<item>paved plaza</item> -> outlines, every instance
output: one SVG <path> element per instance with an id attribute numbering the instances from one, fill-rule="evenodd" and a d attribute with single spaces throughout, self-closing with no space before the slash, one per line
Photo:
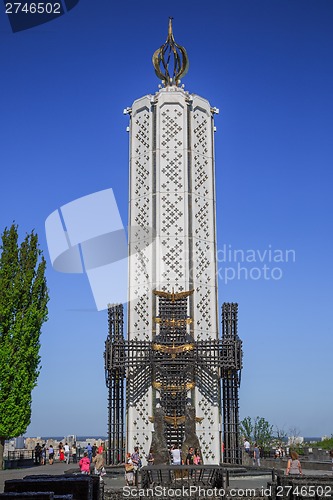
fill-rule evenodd
<path id="1" fill-rule="evenodd" d="M 66 473 L 80 473 L 78 464 L 69 464 L 56 462 L 52 465 L 47 464 L 44 466 L 36 466 L 25 468 L 4 470 L 0 471 L 0 492 L 4 492 L 4 484 L 6 480 L 13 479 L 20 479 L 28 475 L 60 475 Z M 264 471 L 262 475 L 254 474 L 256 475 L 246 475 L 230 477 L 230 487 L 235 488 L 240 488 L 244 489 L 249 488 L 264 488 L 267 486 L 267 482 L 271 480 L 271 474 Z M 123 469 L 118 467 L 116 468 L 107 468 L 107 473 L 104 477 L 105 489 L 116 488 L 114 489 L 122 488 L 125 484 Z M 320 470 L 304 470 L 304 476 L 322 476 L 327 475 L 332 476 L 331 472 Z"/>

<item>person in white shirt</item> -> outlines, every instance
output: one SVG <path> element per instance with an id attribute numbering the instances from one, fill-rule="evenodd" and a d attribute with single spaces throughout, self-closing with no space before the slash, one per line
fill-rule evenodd
<path id="1" fill-rule="evenodd" d="M 244 439 L 244 449 L 247 454 L 250 454 L 250 444 L 248 440 L 246 439 Z"/>
<path id="2" fill-rule="evenodd" d="M 173 445 L 171 449 L 172 460 L 172 464 L 175 465 L 181 465 L 181 451 L 178 446 L 177 444 L 175 445 Z"/>
<path id="3" fill-rule="evenodd" d="M 70 449 L 68 443 L 66 442 L 64 446 L 64 452 L 66 463 L 69 464 L 70 458 Z"/>

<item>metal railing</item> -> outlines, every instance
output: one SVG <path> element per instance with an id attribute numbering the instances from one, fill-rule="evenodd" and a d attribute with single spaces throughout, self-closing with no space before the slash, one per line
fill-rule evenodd
<path id="1" fill-rule="evenodd" d="M 224 488 L 228 486 L 228 473 L 225 468 L 214 465 L 201 465 L 196 466 L 190 465 L 155 465 L 151 466 L 146 466 L 141 469 L 141 484 L 143 488 L 147 488 L 153 485 L 159 485 L 173 487 L 196 485 L 200 485 L 211 488 Z"/>
<path id="2" fill-rule="evenodd" d="M 34 460 L 35 456 L 35 454 L 34 450 L 20 449 L 16 449 L 18 450 L 8 451 L 7 459 L 10 460 Z"/>

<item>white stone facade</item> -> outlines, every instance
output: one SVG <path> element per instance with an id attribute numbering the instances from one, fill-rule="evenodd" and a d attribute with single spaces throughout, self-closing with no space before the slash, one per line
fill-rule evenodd
<path id="1" fill-rule="evenodd" d="M 153 319 L 156 314 L 156 298 L 152 290 L 174 291 L 195 290 L 189 301 L 189 315 L 193 320 L 190 328 L 195 340 L 218 339 L 218 329 L 215 208 L 214 153 L 214 129 L 212 109 L 208 101 L 174 86 L 164 88 L 154 95 L 148 95 L 135 101 L 131 110 L 130 133 L 130 180 L 129 225 L 131 229 L 129 251 L 131 256 L 129 269 L 128 340 L 151 340 L 156 325 Z M 197 417 L 203 417 L 202 422 L 197 424 L 197 431 L 205 463 L 219 463 L 221 451 L 219 397 L 218 383 L 216 383 L 217 404 L 209 403 L 197 386 L 193 395 Z M 143 398 L 128 408 L 127 423 L 127 446 L 130 451 L 135 445 L 148 454 L 153 426 L 147 418 L 153 415 L 153 389 L 149 388 Z"/>

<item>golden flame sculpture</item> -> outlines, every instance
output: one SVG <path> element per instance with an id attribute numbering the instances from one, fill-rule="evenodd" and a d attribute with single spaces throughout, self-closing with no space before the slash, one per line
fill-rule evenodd
<path id="1" fill-rule="evenodd" d="M 156 74 L 165 86 L 170 86 L 174 85 L 179 86 L 181 78 L 188 72 L 189 64 L 187 53 L 184 47 L 177 44 L 174 39 L 172 27 L 172 19 L 170 16 L 169 21 L 168 35 L 165 43 L 158 49 L 155 52 L 152 59 Z"/>

